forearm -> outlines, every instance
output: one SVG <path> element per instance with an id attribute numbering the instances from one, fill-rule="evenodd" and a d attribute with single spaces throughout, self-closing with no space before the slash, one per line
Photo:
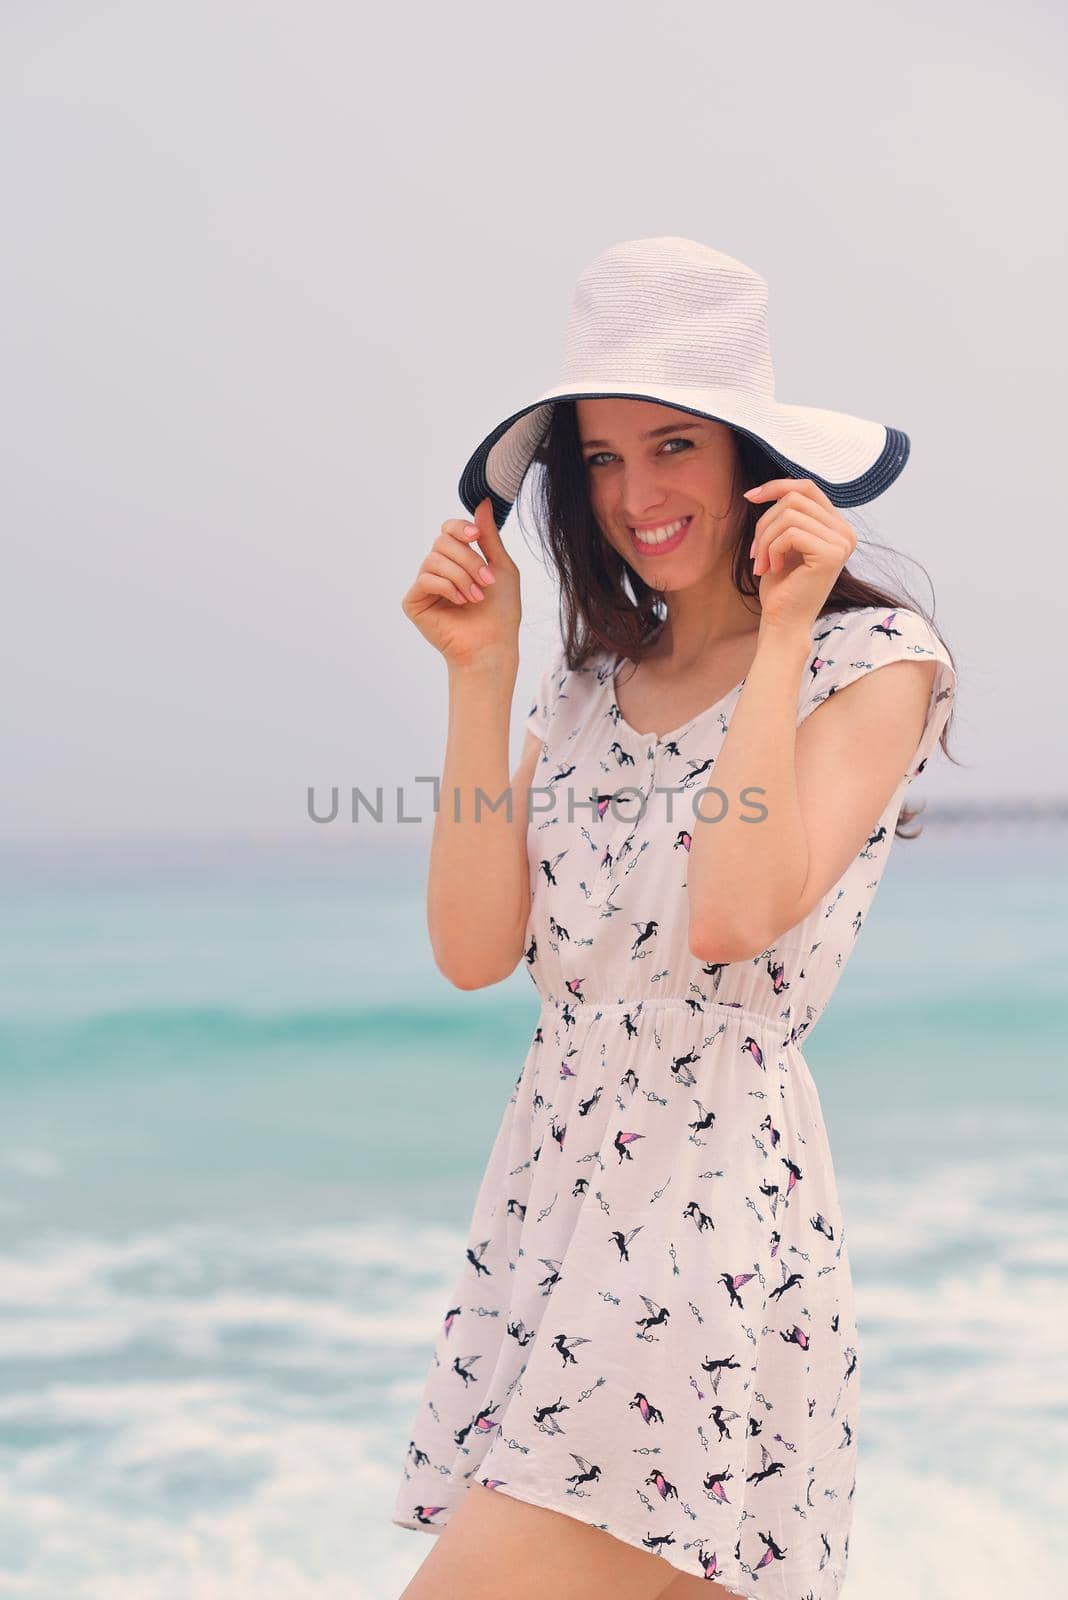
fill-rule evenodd
<path id="1" fill-rule="evenodd" d="M 529 884 L 525 855 L 526 815 L 509 796 L 508 752 L 510 715 L 519 659 L 485 659 L 473 665 L 448 668 L 448 733 L 438 807 L 434 823 L 427 888 L 427 915 L 430 938 L 437 966 L 457 987 L 475 988 L 501 979 L 509 969 L 508 960 L 527 907 Z"/>
<path id="2" fill-rule="evenodd" d="M 790 909 L 799 902 L 808 873 L 808 845 L 799 803 L 795 764 L 797 702 L 802 673 L 811 648 L 811 635 L 768 631 L 760 633 L 758 648 L 711 775 L 714 792 L 703 795 L 694 824 L 688 871 L 691 946 L 707 960 L 743 959 L 757 953 L 789 926 Z M 701 821 L 701 815 L 720 820 Z"/>

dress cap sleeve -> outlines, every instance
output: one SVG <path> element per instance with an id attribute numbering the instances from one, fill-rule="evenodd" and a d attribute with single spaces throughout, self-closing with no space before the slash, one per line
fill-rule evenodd
<path id="1" fill-rule="evenodd" d="M 945 646 L 921 614 L 909 608 L 864 607 L 856 610 L 830 612 L 819 618 L 813 630 L 814 649 L 807 661 L 801 690 L 798 724 L 835 692 L 881 666 L 900 660 L 933 659 L 937 663 L 922 734 L 904 775 L 908 783 L 918 776 L 935 750 L 955 702 L 957 675 Z"/>
<path id="2" fill-rule="evenodd" d="M 525 727 L 544 743 L 561 683 L 565 664 L 563 646 L 558 639 L 544 652 L 536 686 L 535 697 L 526 719 Z"/>

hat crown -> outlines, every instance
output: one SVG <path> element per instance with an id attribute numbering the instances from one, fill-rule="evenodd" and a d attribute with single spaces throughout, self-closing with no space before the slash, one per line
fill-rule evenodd
<path id="1" fill-rule="evenodd" d="M 774 396 L 774 374 L 768 337 L 766 280 L 745 264 L 709 246 L 675 235 L 625 241 L 606 248 L 584 268 L 577 279 L 565 335 L 561 382 L 688 386 L 735 388 Z"/>

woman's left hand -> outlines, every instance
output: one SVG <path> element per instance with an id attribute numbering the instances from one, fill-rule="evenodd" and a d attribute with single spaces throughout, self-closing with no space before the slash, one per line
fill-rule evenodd
<path id="1" fill-rule="evenodd" d="M 754 576 L 758 576 L 762 623 L 806 630 L 815 622 L 840 572 L 859 542 L 851 526 L 816 485 L 805 479 L 785 478 L 769 481 L 744 493 L 750 503 L 775 500 L 757 521 L 752 546 Z"/>

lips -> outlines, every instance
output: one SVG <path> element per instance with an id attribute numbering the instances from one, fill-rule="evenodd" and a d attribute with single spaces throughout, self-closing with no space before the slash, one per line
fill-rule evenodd
<path id="1" fill-rule="evenodd" d="M 681 544 L 687 535 L 693 518 L 690 516 L 685 519 L 685 525 L 672 537 L 662 542 L 653 544 L 644 542 L 638 539 L 634 529 L 629 529 L 632 548 L 640 555 L 651 558 L 672 552 Z"/>

